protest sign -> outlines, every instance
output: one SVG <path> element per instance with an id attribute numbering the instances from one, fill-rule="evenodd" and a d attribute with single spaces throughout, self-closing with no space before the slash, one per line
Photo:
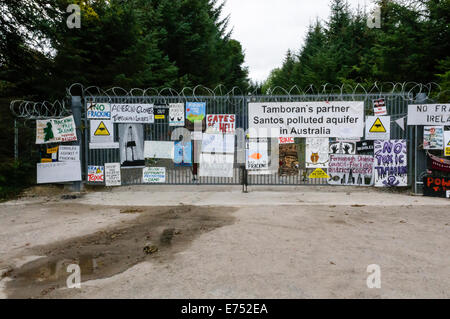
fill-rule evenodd
<path id="1" fill-rule="evenodd" d="M 356 143 L 356 152 L 359 154 L 365 154 L 370 155 L 368 154 L 373 154 L 374 150 L 374 144 L 373 140 L 370 140 L 366 141 L 361 141 Z"/>
<path id="2" fill-rule="evenodd" d="M 209 114 L 206 118 L 206 133 L 231 133 L 231 134 L 235 132 L 236 116 L 233 114 Z"/>
<path id="3" fill-rule="evenodd" d="M 184 104 L 185 103 L 172 103 L 170 104 L 169 105 L 169 126 L 183 126 L 185 125 Z"/>
<path id="4" fill-rule="evenodd" d="M 329 178 L 329 176 L 323 169 L 319 168 L 317 168 L 307 177 L 311 179 L 325 178 Z"/>
<path id="5" fill-rule="evenodd" d="M 144 153 L 144 142 L 143 137 L 144 135 L 143 124 L 119 124 L 118 128 L 119 134 L 119 141 L 120 153 L 121 165 L 125 167 L 129 167 L 144 166 L 145 162 Z"/>
<path id="6" fill-rule="evenodd" d="M 51 119 L 47 120 L 36 120 L 36 144 L 53 143 L 60 142 L 60 139 L 55 136 L 53 129 L 53 123 Z"/>
<path id="7" fill-rule="evenodd" d="M 279 137 L 279 144 L 288 144 L 295 143 L 294 137 Z"/>
<path id="8" fill-rule="evenodd" d="M 112 121 L 108 120 L 90 120 L 90 143 L 95 144 L 109 144 L 114 143 L 114 125 Z"/>
<path id="9" fill-rule="evenodd" d="M 229 134 L 214 134 L 204 133 L 201 146 L 201 151 L 204 153 L 234 153 L 235 149 L 235 135 Z"/>
<path id="10" fill-rule="evenodd" d="M 186 105 L 186 119 L 190 122 L 201 121 L 205 118 L 206 110 L 206 102 L 187 102 Z"/>
<path id="11" fill-rule="evenodd" d="M 408 105 L 407 125 L 427 125 L 450 126 L 450 104 L 419 104 L 417 105 Z"/>
<path id="12" fill-rule="evenodd" d="M 114 123 L 154 123 L 154 104 L 111 104 L 111 118 Z"/>
<path id="13" fill-rule="evenodd" d="M 108 103 L 100 103 L 88 102 L 87 109 L 87 118 L 90 119 L 110 119 L 111 117 L 111 105 Z"/>
<path id="14" fill-rule="evenodd" d="M 365 140 L 390 140 L 390 116 L 366 116 L 366 121 Z"/>
<path id="15" fill-rule="evenodd" d="M 108 186 L 120 186 L 121 184 L 121 168 L 120 163 L 105 163 L 104 165 L 104 169 L 105 185 Z"/>
<path id="16" fill-rule="evenodd" d="M 279 176 L 293 176 L 298 175 L 300 166 L 299 163 L 297 145 L 295 144 L 279 144 Z"/>
<path id="17" fill-rule="evenodd" d="M 355 142 L 339 141 L 334 141 L 336 142 L 331 142 L 329 148 L 329 153 L 334 154 L 355 154 L 356 150 L 356 144 Z"/>
<path id="18" fill-rule="evenodd" d="M 433 155 L 428 152 L 427 151 L 428 159 L 428 166 L 431 170 L 435 170 L 447 172 L 450 172 L 450 160 L 448 159 L 444 159 L 437 156 Z"/>
<path id="19" fill-rule="evenodd" d="M 406 140 L 374 140 L 374 163 L 375 187 L 384 187 L 407 186 L 408 171 L 407 162 L 407 144 Z"/>
<path id="20" fill-rule="evenodd" d="M 80 159 L 80 146 L 71 146 L 61 145 L 59 148 L 58 160 L 62 162 L 65 161 L 79 161 Z"/>
<path id="21" fill-rule="evenodd" d="M 441 176 L 435 177 L 429 176 L 431 177 L 424 177 L 423 180 L 423 192 L 424 196 L 441 197 L 446 198 L 447 194 L 450 190 L 450 177 Z"/>
<path id="22" fill-rule="evenodd" d="M 68 182 L 77 181 L 81 181 L 81 165 L 80 161 L 70 161 L 66 162 L 40 163 L 37 164 L 37 184 L 50 183 Z"/>
<path id="23" fill-rule="evenodd" d="M 306 138 L 306 149 L 305 147 L 306 157 L 305 161 L 306 163 L 306 168 L 324 168 L 328 167 L 329 153 L 328 154 L 329 148 L 329 138 Z"/>
<path id="24" fill-rule="evenodd" d="M 424 126 L 423 141 L 423 149 L 429 150 L 433 149 L 442 150 L 444 149 L 444 127 L 440 126 Z"/>
<path id="25" fill-rule="evenodd" d="M 104 166 L 88 166 L 88 181 L 91 182 L 104 182 Z"/>
<path id="26" fill-rule="evenodd" d="M 328 102 L 281 102 L 259 103 L 249 103 L 249 114 L 248 118 L 249 122 L 250 133 L 250 137 L 359 137 L 363 136 L 364 130 L 364 102 L 341 102 L 332 101 Z M 251 136 L 256 133 L 259 136 Z M 275 133 L 277 136 L 269 136 Z"/>
<path id="27" fill-rule="evenodd" d="M 444 134 L 444 152 L 445 156 L 450 156 L 450 131 L 445 131 Z"/>
<path id="28" fill-rule="evenodd" d="M 264 141 L 258 141 L 255 139 L 253 139 L 248 142 L 248 146 L 246 152 L 246 169 L 251 170 L 267 170 L 269 167 L 268 144 L 267 139 Z"/>
<path id="29" fill-rule="evenodd" d="M 143 170 L 143 183 L 165 183 L 166 179 L 166 168 L 164 167 L 145 167 Z"/>
<path id="30" fill-rule="evenodd" d="M 145 141 L 144 148 L 144 157 L 147 158 L 170 159 L 174 159 L 174 142 L 172 141 Z"/>
<path id="31" fill-rule="evenodd" d="M 379 99 L 373 100 L 374 114 L 377 116 L 383 116 L 388 114 L 385 102 L 385 100 L 381 98 L 382 99 Z"/>
<path id="32" fill-rule="evenodd" d="M 328 184 L 333 185 L 344 185 L 365 186 L 369 186 L 373 185 L 373 157 L 369 155 L 349 155 L 331 154 L 328 170 L 329 177 Z"/>
<path id="33" fill-rule="evenodd" d="M 175 166 L 192 166 L 192 142 L 186 142 L 178 141 L 174 143 L 174 162 Z"/>
<path id="34" fill-rule="evenodd" d="M 165 122 L 166 118 L 167 118 L 168 108 L 166 105 L 154 105 L 154 118 L 155 122 Z"/>
<path id="35" fill-rule="evenodd" d="M 75 122 L 72 115 L 61 119 L 36 120 L 36 144 L 40 144 L 62 142 L 76 141 L 77 139 Z"/>
<path id="36" fill-rule="evenodd" d="M 199 176 L 204 177 L 224 177 L 229 178 L 233 177 L 234 158 L 234 154 L 200 154 L 200 167 Z"/>

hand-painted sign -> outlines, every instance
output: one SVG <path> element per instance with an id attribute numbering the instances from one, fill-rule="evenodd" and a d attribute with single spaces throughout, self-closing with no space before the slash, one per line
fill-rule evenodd
<path id="1" fill-rule="evenodd" d="M 59 152 L 58 157 L 59 161 L 79 161 L 80 159 L 80 146 L 71 146 L 61 145 L 59 148 Z"/>
<path id="2" fill-rule="evenodd" d="M 213 134 L 205 133 L 202 140 L 201 149 L 202 153 L 234 153 L 235 149 L 235 135 L 229 134 Z"/>
<path id="3" fill-rule="evenodd" d="M 186 142 L 178 141 L 174 143 L 174 162 L 175 166 L 192 166 L 192 143 L 190 142 Z"/>
<path id="4" fill-rule="evenodd" d="M 200 154 L 200 167 L 199 176 L 204 177 L 224 177 L 229 178 L 233 177 L 234 158 L 234 154 Z"/>
<path id="5" fill-rule="evenodd" d="M 441 176 L 439 177 L 433 177 L 429 176 L 431 177 L 424 177 L 423 180 L 423 192 L 424 196 L 441 197 L 446 198 L 448 194 L 446 193 L 450 191 L 450 178 Z"/>
<path id="6" fill-rule="evenodd" d="M 154 123 L 154 104 L 111 104 L 111 118 L 114 123 Z"/>
<path id="7" fill-rule="evenodd" d="M 169 126 L 185 126 L 185 122 L 184 103 L 173 103 L 169 104 Z"/>
<path id="8" fill-rule="evenodd" d="M 165 183 L 166 179 L 166 168 L 164 167 L 145 167 L 143 170 L 143 183 Z"/>
<path id="9" fill-rule="evenodd" d="M 310 174 L 308 178 L 312 179 L 319 178 L 329 178 L 329 176 L 323 169 L 319 168 L 317 168 Z"/>
<path id="10" fill-rule="evenodd" d="M 290 144 L 295 143 L 295 141 L 294 137 L 279 137 L 279 144 Z"/>
<path id="11" fill-rule="evenodd" d="M 36 123 L 36 144 L 43 144 L 48 143 L 63 142 L 76 141 L 77 139 L 75 122 L 72 115 L 61 119 L 37 120 Z"/>
<path id="12" fill-rule="evenodd" d="M 55 143 L 60 142 L 60 140 L 55 134 L 52 118 L 48 120 L 36 120 L 36 144 Z"/>
<path id="13" fill-rule="evenodd" d="M 450 160 L 441 158 L 438 157 L 429 153 L 427 153 L 429 159 L 428 166 L 430 168 L 433 170 L 443 171 L 446 172 L 450 172 Z"/>
<path id="14" fill-rule="evenodd" d="M 364 130 L 364 102 L 281 102 L 259 103 L 249 103 L 248 109 L 249 111 L 249 123 L 250 133 L 250 137 L 359 137 L 363 136 Z M 273 128 L 279 136 L 271 136 Z M 256 133 L 259 136 L 251 136 Z"/>
<path id="15" fill-rule="evenodd" d="M 93 144 L 107 144 L 114 143 L 114 125 L 112 121 L 108 120 L 90 120 L 90 142 Z"/>
<path id="16" fill-rule="evenodd" d="M 431 125 L 446 126 L 450 125 L 450 104 L 420 104 L 418 105 L 408 105 L 407 125 Z"/>
<path id="17" fill-rule="evenodd" d="M 328 184 L 336 185 L 373 186 L 373 157 L 369 155 L 339 155 L 331 154 L 328 171 L 329 176 Z"/>
<path id="18" fill-rule="evenodd" d="M 356 143 L 356 150 L 358 154 L 365 154 L 370 155 L 368 154 L 373 154 L 374 150 L 374 144 L 373 140 L 370 140 L 366 141 L 361 141 Z"/>
<path id="19" fill-rule="evenodd" d="M 334 154 L 355 154 L 356 150 L 356 143 L 354 142 L 345 142 L 337 141 L 335 142 L 331 142 L 330 145 L 329 149 L 329 153 Z"/>
<path id="20" fill-rule="evenodd" d="M 235 131 L 236 118 L 234 114 L 210 114 L 206 116 L 207 125 L 206 132 L 209 133 L 234 133 Z"/>
<path id="21" fill-rule="evenodd" d="M 75 181 L 81 181 L 81 166 L 80 161 L 70 161 L 66 162 L 40 163 L 37 164 L 37 184 L 48 183 L 70 182 Z"/>
<path id="22" fill-rule="evenodd" d="M 120 163 L 105 163 L 104 167 L 105 185 L 108 186 L 120 186 L 121 184 L 121 168 Z"/>
<path id="23" fill-rule="evenodd" d="M 91 182 L 104 182 L 104 166 L 88 166 L 88 181 Z"/>
<path id="24" fill-rule="evenodd" d="M 374 143 L 374 163 L 375 185 L 377 187 L 384 187 L 407 186 L 408 171 L 407 162 L 407 144 L 406 140 L 376 140 Z"/>
<path id="25" fill-rule="evenodd" d="M 424 138 L 423 145 L 423 149 L 427 149 L 428 150 L 432 149 L 443 150 L 444 146 L 444 127 L 442 126 L 424 126 L 424 130 L 423 137 Z"/>
<path id="26" fill-rule="evenodd" d="M 257 141 L 249 141 L 248 146 L 246 152 L 246 169 L 251 170 L 266 170 L 269 168 L 268 145 L 267 140 L 259 142 Z"/>
<path id="27" fill-rule="evenodd" d="M 328 168 L 329 152 L 328 154 L 329 148 L 329 138 L 306 138 L 306 168 Z"/>
<path id="28" fill-rule="evenodd" d="M 205 118 L 206 112 L 206 102 L 187 102 L 186 105 L 186 119 L 190 122 L 201 121 Z"/>
<path id="29" fill-rule="evenodd" d="M 99 103 L 89 102 L 87 108 L 87 118 L 90 119 L 110 119 L 111 117 L 111 105 L 108 103 Z"/>
<path id="30" fill-rule="evenodd" d="M 444 152 L 445 156 L 450 156 L 450 131 L 445 131 L 444 134 Z"/>
<path id="31" fill-rule="evenodd" d="M 147 158 L 170 159 L 174 159 L 174 142 L 172 141 L 145 141 L 144 148 L 144 157 Z"/>
<path id="32" fill-rule="evenodd" d="M 366 129 L 365 136 L 366 140 L 390 140 L 390 116 L 366 116 Z"/>
<path id="33" fill-rule="evenodd" d="M 388 114 L 385 102 L 385 100 L 381 98 L 382 99 L 379 99 L 373 100 L 374 112 L 375 115 L 378 116 L 383 116 Z"/>

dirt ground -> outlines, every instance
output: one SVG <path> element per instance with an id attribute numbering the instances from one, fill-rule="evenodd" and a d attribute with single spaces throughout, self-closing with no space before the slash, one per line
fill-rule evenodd
<path id="1" fill-rule="evenodd" d="M 19 199 L 0 204 L 0 297 L 5 298 L 450 298 L 450 200 L 430 198 L 363 188 L 333 187 L 255 187 L 242 194 L 240 187 L 204 186 L 183 187 L 171 186 L 133 186 L 71 194 L 58 187 L 39 187 L 28 191 Z M 375 263 L 381 267 L 381 289 L 369 289 L 366 284 L 367 266 Z M 68 264 L 78 264 L 81 269 L 81 289 L 67 289 L 66 284 Z"/>

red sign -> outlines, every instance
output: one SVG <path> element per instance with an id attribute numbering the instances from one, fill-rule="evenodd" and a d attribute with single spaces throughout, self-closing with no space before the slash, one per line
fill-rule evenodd
<path id="1" fill-rule="evenodd" d="M 288 144 L 295 143 L 294 138 L 295 137 L 279 137 L 279 144 Z"/>
<path id="2" fill-rule="evenodd" d="M 235 124 L 236 120 L 234 114 L 208 114 L 207 117 L 206 122 L 207 120 L 207 125 L 206 132 L 209 133 L 234 133 L 235 131 Z"/>

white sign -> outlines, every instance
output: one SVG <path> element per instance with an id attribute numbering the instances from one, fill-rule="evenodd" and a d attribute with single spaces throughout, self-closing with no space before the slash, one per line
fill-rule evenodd
<path id="1" fill-rule="evenodd" d="M 166 179 L 166 168 L 164 167 L 145 167 L 143 170 L 143 183 L 164 183 Z"/>
<path id="2" fill-rule="evenodd" d="M 328 168 L 329 154 L 328 152 L 329 148 L 329 138 L 306 138 L 306 145 L 305 150 L 306 156 L 305 160 L 306 164 L 306 168 Z"/>
<path id="3" fill-rule="evenodd" d="M 117 142 L 113 142 L 115 143 L 89 143 L 89 149 L 115 149 L 119 148 L 119 143 Z"/>
<path id="4" fill-rule="evenodd" d="M 50 183 L 68 182 L 77 181 L 81 181 L 81 166 L 80 161 L 69 161 L 65 162 L 41 163 L 37 164 L 37 184 Z"/>
<path id="5" fill-rule="evenodd" d="M 109 103 L 98 103 L 90 102 L 88 103 L 87 112 L 87 118 L 90 119 L 110 119 L 111 117 L 111 107 Z"/>
<path id="6" fill-rule="evenodd" d="M 366 120 L 365 139 L 368 140 L 390 140 L 390 116 L 366 116 Z"/>
<path id="7" fill-rule="evenodd" d="M 144 144 L 144 157 L 147 158 L 169 159 L 173 159 L 174 157 L 174 142 L 170 141 L 166 142 L 167 141 L 145 141 Z"/>
<path id="8" fill-rule="evenodd" d="M 424 126 L 424 130 L 423 137 L 424 138 L 423 145 L 423 149 L 429 150 L 434 149 L 439 150 L 443 150 L 444 148 L 444 127 L 440 126 Z"/>
<path id="9" fill-rule="evenodd" d="M 331 101 L 329 102 L 281 102 L 259 103 L 249 103 L 249 128 L 258 130 L 258 136 L 253 136 L 255 130 L 250 130 L 250 137 L 362 137 L 364 132 L 364 102 L 339 102 Z M 268 136 L 274 133 L 272 129 L 279 133 L 278 136 Z"/>
<path id="10" fill-rule="evenodd" d="M 235 135 L 227 134 L 212 134 L 205 133 L 203 136 L 201 149 L 202 153 L 234 153 L 235 145 Z"/>
<path id="11" fill-rule="evenodd" d="M 407 144 L 406 140 L 376 140 L 374 143 L 374 171 L 375 187 L 390 187 L 407 186 L 408 177 Z"/>
<path id="12" fill-rule="evenodd" d="M 72 146 L 60 145 L 59 148 L 59 152 L 58 157 L 59 161 L 63 162 L 68 161 L 80 161 L 80 146 Z"/>
<path id="13" fill-rule="evenodd" d="M 207 123 L 206 132 L 209 133 L 231 133 L 231 134 L 235 132 L 236 116 L 233 114 L 209 114 L 206 118 L 206 125 Z"/>
<path id="14" fill-rule="evenodd" d="M 408 112 L 407 125 L 427 125 L 450 126 L 450 104 L 421 104 L 419 105 L 408 105 Z"/>
<path id="15" fill-rule="evenodd" d="M 185 117 L 184 110 L 185 108 L 184 103 L 172 103 L 170 104 L 169 105 L 169 126 L 184 126 L 185 124 Z"/>
<path id="16" fill-rule="evenodd" d="M 378 116 L 383 116 L 388 114 L 384 99 L 376 99 L 378 100 L 373 100 L 374 112 L 375 115 Z"/>
<path id="17" fill-rule="evenodd" d="M 121 184 L 121 168 L 120 163 L 105 163 L 104 166 L 105 185 L 108 186 L 120 186 Z"/>
<path id="18" fill-rule="evenodd" d="M 234 154 L 200 154 L 200 165 L 199 176 L 204 177 L 224 177 L 229 178 L 233 177 L 234 158 Z"/>
<path id="19" fill-rule="evenodd" d="M 107 144 L 114 143 L 114 125 L 112 121 L 108 120 L 90 120 L 90 142 L 95 144 L 102 143 Z"/>
<path id="20" fill-rule="evenodd" d="M 246 161 L 246 169 L 251 170 L 266 170 L 269 168 L 268 145 L 267 141 L 265 142 L 256 142 L 248 141 L 248 145 Z"/>
<path id="21" fill-rule="evenodd" d="M 76 141 L 77 139 L 75 122 L 72 115 L 61 119 L 36 120 L 36 144 L 43 144 L 50 143 L 63 142 Z"/>
<path id="22" fill-rule="evenodd" d="M 327 184 L 336 185 L 373 186 L 373 156 L 369 155 L 338 155 L 332 154 L 330 157 L 330 161 L 328 171 L 329 178 Z"/>
<path id="23" fill-rule="evenodd" d="M 111 118 L 114 123 L 154 123 L 154 104 L 111 104 Z"/>

